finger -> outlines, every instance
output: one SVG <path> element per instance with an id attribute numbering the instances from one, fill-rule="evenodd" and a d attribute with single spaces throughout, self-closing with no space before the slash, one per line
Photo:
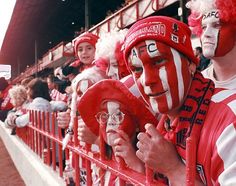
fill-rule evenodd
<path id="1" fill-rule="evenodd" d="M 148 123 L 148 124 L 145 125 L 146 133 L 150 135 L 152 137 L 161 137 L 160 133 L 157 131 L 154 125 Z"/>
<path id="2" fill-rule="evenodd" d="M 144 152 L 147 146 L 148 145 L 141 143 L 143 142 L 138 141 L 136 145 L 139 151 L 140 150 L 142 152 Z"/>
<path id="3" fill-rule="evenodd" d="M 120 145 L 124 143 L 124 140 L 121 138 L 117 138 L 116 140 L 115 138 L 113 145 Z"/>
<path id="4" fill-rule="evenodd" d="M 126 134 L 123 130 L 118 130 L 117 133 L 119 133 L 120 136 L 126 141 L 130 141 L 130 139 L 128 135 L 127 136 L 127 132 Z"/>
<path id="5" fill-rule="evenodd" d="M 123 151 L 123 150 L 122 146 L 118 145 L 114 148 L 115 152 L 119 152 Z"/>
<path id="6" fill-rule="evenodd" d="M 145 142 L 148 143 L 150 139 L 150 136 L 148 134 L 141 132 L 137 135 L 137 138 L 140 142 L 145 143 Z"/>
<path id="7" fill-rule="evenodd" d="M 145 163 L 144 160 L 144 153 L 142 151 L 138 150 L 136 152 L 136 156 L 142 161 Z"/>
<path id="8" fill-rule="evenodd" d="M 117 156 L 121 157 L 122 159 L 124 156 L 124 152 L 123 151 L 121 152 L 115 152 L 114 155 Z"/>

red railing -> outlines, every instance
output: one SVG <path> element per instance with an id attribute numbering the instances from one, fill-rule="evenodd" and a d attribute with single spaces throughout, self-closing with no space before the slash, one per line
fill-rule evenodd
<path id="1" fill-rule="evenodd" d="M 66 178 L 67 168 L 65 168 L 65 163 L 66 161 L 68 166 L 69 159 L 69 151 L 72 155 L 72 162 L 74 162 L 73 178 L 75 185 L 79 186 L 82 179 L 80 173 L 82 167 L 86 172 L 86 185 L 90 186 L 95 185 L 95 181 L 100 183 L 98 184 L 104 186 L 106 179 L 104 175 L 109 171 L 113 177 L 115 177 L 120 180 L 120 185 L 126 185 L 126 183 L 134 185 L 165 185 L 160 182 L 152 179 L 154 175 L 149 172 L 147 175 L 139 173 L 130 169 L 125 166 L 122 160 L 120 164 L 114 160 L 107 160 L 105 157 L 104 145 L 104 141 L 101 140 L 100 145 L 100 152 L 93 152 L 91 149 L 91 145 L 86 144 L 85 146 L 80 145 L 77 136 L 77 132 L 74 132 L 73 140 L 71 140 L 64 151 L 62 149 L 62 141 L 64 133 L 61 129 L 57 127 L 56 120 L 56 113 L 52 113 L 36 111 L 29 111 L 30 115 L 30 123 L 26 127 L 17 129 L 17 134 L 32 150 L 35 153 L 41 158 L 43 162 L 49 166 L 55 171 L 57 171 L 60 177 Z M 74 131 L 77 131 L 78 123 L 78 119 L 76 119 L 74 126 Z M 97 174 L 93 173 L 97 170 Z M 64 167 L 66 170 L 63 171 Z"/>

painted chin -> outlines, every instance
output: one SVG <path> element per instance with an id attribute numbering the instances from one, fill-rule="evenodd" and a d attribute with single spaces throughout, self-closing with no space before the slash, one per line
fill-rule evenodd
<path id="1" fill-rule="evenodd" d="M 150 99 L 155 99 L 165 96 L 168 91 L 166 89 L 166 91 L 155 93 L 150 93 L 146 95 L 148 95 Z"/>
<path id="2" fill-rule="evenodd" d="M 114 131 L 109 131 L 105 132 L 107 133 L 107 141 L 108 145 L 113 146 L 114 144 L 115 139 L 116 139 L 120 136 Z"/>

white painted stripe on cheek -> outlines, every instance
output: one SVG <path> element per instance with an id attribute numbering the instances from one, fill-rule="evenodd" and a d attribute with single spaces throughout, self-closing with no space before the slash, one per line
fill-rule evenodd
<path id="1" fill-rule="evenodd" d="M 155 99 L 151 99 L 151 97 L 149 100 L 152 108 L 155 114 L 156 113 L 160 113 L 158 108 L 158 104 L 156 100 Z"/>
<path id="2" fill-rule="evenodd" d="M 182 72 L 182 63 L 180 55 L 177 51 L 172 48 L 171 47 L 171 51 L 174 59 L 174 62 L 177 74 L 178 85 L 179 101 L 180 103 L 183 98 L 184 96 L 184 84 Z"/>
<path id="3" fill-rule="evenodd" d="M 172 107 L 172 102 L 173 102 L 170 91 L 170 87 L 169 87 L 167 74 L 165 66 L 164 66 L 160 68 L 159 71 L 159 77 L 160 77 L 163 88 L 166 92 L 167 89 L 166 96 L 168 107 L 170 110 Z"/>
<path id="4" fill-rule="evenodd" d="M 147 52 L 151 59 L 152 58 L 160 55 L 160 53 L 157 48 L 156 43 L 154 40 L 147 40 L 146 39 L 145 44 L 146 42 Z"/>

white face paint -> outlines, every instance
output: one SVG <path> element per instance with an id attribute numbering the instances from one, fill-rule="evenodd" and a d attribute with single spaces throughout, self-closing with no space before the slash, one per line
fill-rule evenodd
<path id="1" fill-rule="evenodd" d="M 220 23 L 219 14 L 217 10 L 212 10 L 214 11 L 209 12 L 203 16 L 202 21 L 202 28 L 203 32 L 201 36 L 201 40 L 203 52 L 203 55 L 208 58 L 214 57 L 216 52 L 216 49 L 218 45 L 218 37 L 220 29 Z"/>
<path id="2" fill-rule="evenodd" d="M 108 120 L 107 121 L 106 130 L 107 140 L 107 144 L 111 146 L 113 145 L 115 138 L 116 140 L 119 136 L 120 135 L 116 132 L 119 126 L 118 124 L 113 123 L 112 118 L 111 120 L 111 115 L 117 112 L 120 112 L 120 106 L 119 104 L 115 102 L 110 101 L 108 102 L 107 103 L 107 109 L 109 116 Z"/>
<path id="3" fill-rule="evenodd" d="M 111 58 L 110 58 L 109 62 L 109 66 L 107 72 L 107 77 L 108 75 L 111 79 L 115 79 L 119 80 L 118 67 L 117 60 L 113 57 Z"/>
<path id="4" fill-rule="evenodd" d="M 150 105 L 155 113 L 165 113 L 180 106 L 181 104 L 187 89 L 189 87 L 190 75 L 188 67 L 189 63 L 188 63 L 186 58 L 181 57 L 179 53 L 174 49 L 164 44 L 153 41 L 146 41 L 144 45 L 142 42 L 132 49 L 132 51 L 139 51 L 135 53 L 131 52 L 130 61 L 131 70 L 136 80 L 140 79 L 139 89 L 145 99 Z M 146 48 L 143 47 L 146 46 Z"/>

